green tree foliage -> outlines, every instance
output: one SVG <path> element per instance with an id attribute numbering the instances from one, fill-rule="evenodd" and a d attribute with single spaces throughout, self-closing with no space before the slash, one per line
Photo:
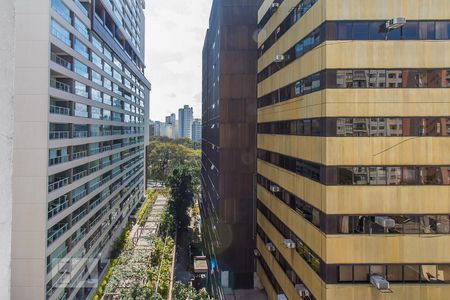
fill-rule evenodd
<path id="1" fill-rule="evenodd" d="M 161 138 L 151 140 L 148 150 L 147 161 L 149 168 L 148 172 L 151 180 L 160 181 L 164 183 L 167 183 L 168 178 L 179 165 L 189 165 L 199 170 L 200 168 L 200 164 L 201 150 L 194 148 L 196 146 L 188 139 L 183 139 L 173 140 Z"/>
<path id="2" fill-rule="evenodd" d="M 176 282 L 174 286 L 173 295 L 173 299 L 176 300 L 214 300 L 208 294 L 205 289 L 202 289 L 198 291 L 190 285 L 181 283 L 182 282 Z"/>
<path id="3" fill-rule="evenodd" d="M 198 170 L 188 165 L 181 165 L 174 169 L 172 175 L 168 179 L 168 184 L 170 188 L 171 198 L 169 205 L 171 211 L 174 215 L 179 228 L 183 231 L 189 225 L 190 219 L 188 212 L 188 208 L 192 207 L 194 196 L 198 192 L 199 186 L 199 181 Z"/>

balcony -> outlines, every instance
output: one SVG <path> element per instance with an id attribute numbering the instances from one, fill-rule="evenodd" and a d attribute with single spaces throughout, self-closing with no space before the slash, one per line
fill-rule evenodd
<path id="1" fill-rule="evenodd" d="M 69 70 L 71 70 L 72 66 L 71 62 L 52 52 L 51 55 L 51 60 L 59 65 L 60 65 Z"/>
<path id="2" fill-rule="evenodd" d="M 72 226 L 77 223 L 86 215 L 87 215 L 87 210 L 86 208 L 82 210 L 73 214 L 74 216 L 72 218 Z"/>
<path id="3" fill-rule="evenodd" d="M 68 93 L 72 93 L 72 89 L 70 85 L 62 82 L 55 79 L 50 79 L 50 85 L 51 87 Z"/>
<path id="4" fill-rule="evenodd" d="M 79 151 L 72 154 L 72 160 L 75 160 L 83 158 L 87 156 L 88 156 L 88 154 L 87 150 L 82 150 L 84 151 Z"/>
<path id="5" fill-rule="evenodd" d="M 68 223 L 59 223 L 57 224 L 48 230 L 47 246 L 49 246 L 66 232 L 68 231 Z"/>
<path id="6" fill-rule="evenodd" d="M 79 191 L 73 194 L 72 199 L 72 204 L 76 203 L 77 202 L 81 199 L 87 195 L 87 193 L 86 189 Z"/>
<path id="7" fill-rule="evenodd" d="M 88 137 L 88 131 L 73 131 L 72 135 L 74 139 L 75 138 L 84 138 Z"/>
<path id="8" fill-rule="evenodd" d="M 73 173 L 72 180 L 74 182 L 81 179 L 82 178 L 88 175 L 88 171 L 87 170 L 83 170 L 79 172 L 78 172 L 74 174 Z"/>
<path id="9" fill-rule="evenodd" d="M 48 204 L 48 219 L 50 219 L 52 218 L 67 208 L 69 202 L 67 198 L 67 195 L 65 195 L 55 200 Z"/>
<path id="10" fill-rule="evenodd" d="M 58 106 L 52 105 L 50 105 L 50 113 L 53 114 L 63 115 L 70 116 L 70 112 L 71 112 L 70 108 Z"/>
<path id="11" fill-rule="evenodd" d="M 49 133 L 49 137 L 51 140 L 64 139 L 68 139 L 70 136 L 70 132 L 68 131 L 50 131 Z"/>
<path id="12" fill-rule="evenodd" d="M 67 162 L 69 161 L 69 156 L 67 155 L 63 155 L 65 156 L 60 156 L 52 158 L 49 158 L 49 166 L 51 166 Z"/>
<path id="13" fill-rule="evenodd" d="M 66 178 L 57 179 L 53 182 L 48 184 L 48 191 L 49 193 L 54 191 L 65 186 L 69 184 L 69 177 L 64 177 Z"/>

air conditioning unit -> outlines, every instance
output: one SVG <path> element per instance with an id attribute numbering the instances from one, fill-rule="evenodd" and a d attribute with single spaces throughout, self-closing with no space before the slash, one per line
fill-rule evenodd
<path id="1" fill-rule="evenodd" d="M 280 192 L 280 187 L 276 185 L 270 185 L 270 191 L 274 193 Z"/>
<path id="2" fill-rule="evenodd" d="M 383 227 L 384 228 L 394 228 L 395 226 L 395 220 L 391 218 L 387 217 L 380 216 L 376 216 L 375 219 L 375 223 Z"/>
<path id="3" fill-rule="evenodd" d="M 284 239 L 284 242 L 283 242 L 286 248 L 293 249 L 296 247 L 296 243 L 290 239 Z"/>
<path id="4" fill-rule="evenodd" d="M 377 289 L 382 290 L 386 290 L 390 289 L 390 283 L 381 275 L 371 275 L 370 277 L 370 281 L 372 285 L 374 285 Z"/>
<path id="5" fill-rule="evenodd" d="M 289 299 L 285 296 L 287 295 L 282 294 L 278 294 L 277 296 L 277 300 L 287 300 Z"/>
<path id="6" fill-rule="evenodd" d="M 270 9 L 273 14 L 274 12 L 279 8 L 280 4 L 276 2 L 275 2 L 271 4 Z"/>
<path id="7" fill-rule="evenodd" d="M 274 57 L 274 62 L 276 63 L 280 63 L 284 61 L 285 60 L 285 56 L 281 54 L 279 54 Z"/>
<path id="8" fill-rule="evenodd" d="M 275 246 L 271 243 L 267 243 L 266 246 L 269 252 L 274 252 L 276 250 Z"/>
<path id="9" fill-rule="evenodd" d="M 295 288 L 299 294 L 302 298 L 309 297 L 310 297 L 310 293 L 309 291 L 304 284 L 297 284 L 296 283 Z"/>
<path id="10" fill-rule="evenodd" d="M 399 28 L 405 25 L 406 23 L 406 18 L 404 17 L 397 17 L 390 20 L 386 21 L 385 25 L 386 29 L 388 29 L 390 30 Z"/>
<path id="11" fill-rule="evenodd" d="M 261 254 L 260 253 L 258 249 L 254 249 L 253 252 L 255 257 L 260 257 Z"/>

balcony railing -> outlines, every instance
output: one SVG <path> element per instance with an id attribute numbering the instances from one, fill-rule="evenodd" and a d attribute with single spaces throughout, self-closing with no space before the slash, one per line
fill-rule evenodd
<path id="1" fill-rule="evenodd" d="M 81 199 L 86 196 L 87 193 L 86 190 L 83 190 L 77 193 L 72 196 L 72 204 L 76 203 L 77 202 Z"/>
<path id="2" fill-rule="evenodd" d="M 72 91 L 72 89 L 70 85 L 56 80 L 55 79 L 51 79 L 50 82 L 50 86 L 57 89 L 61 90 L 65 92 L 71 93 Z"/>
<path id="3" fill-rule="evenodd" d="M 70 136 L 70 132 L 68 131 L 50 131 L 49 133 L 49 137 L 51 140 L 56 139 L 68 139 Z"/>
<path id="4" fill-rule="evenodd" d="M 62 223 L 57 225 L 54 227 L 59 227 L 56 229 L 49 229 L 48 233 L 47 246 L 51 245 L 52 243 L 65 233 L 68 229 L 68 223 Z"/>
<path id="5" fill-rule="evenodd" d="M 98 171 L 99 169 L 100 171 L 100 165 L 98 164 L 92 167 L 90 167 L 90 173 L 94 173 Z"/>
<path id="6" fill-rule="evenodd" d="M 72 154 L 72 160 L 75 160 L 80 159 L 84 157 L 88 156 L 88 154 L 87 150 L 82 151 L 76 152 Z"/>
<path id="7" fill-rule="evenodd" d="M 51 60 L 56 63 L 70 70 L 72 65 L 70 62 L 59 56 L 54 53 L 51 53 Z"/>
<path id="8" fill-rule="evenodd" d="M 88 175 L 88 174 L 87 170 L 84 170 L 75 174 L 73 174 L 72 179 L 72 181 L 76 181 Z"/>
<path id="9" fill-rule="evenodd" d="M 70 116 L 70 108 L 63 107 L 52 105 L 50 105 L 50 113 L 54 114 L 65 115 Z"/>
<path id="10" fill-rule="evenodd" d="M 65 177 L 67 178 L 64 178 L 49 184 L 48 187 L 48 192 L 52 192 L 69 184 L 69 177 Z"/>
<path id="11" fill-rule="evenodd" d="M 49 206 L 48 215 L 48 219 L 50 219 L 58 214 L 64 210 L 68 207 L 68 200 L 63 201 L 65 202 L 60 203 L 55 206 L 56 205 Z M 50 208 L 51 207 L 53 208 Z"/>
<path id="12" fill-rule="evenodd" d="M 88 131 L 73 131 L 73 138 L 81 138 L 88 137 Z"/>
<path id="13" fill-rule="evenodd" d="M 75 238 L 72 239 L 72 244 L 75 245 L 86 235 L 87 231 L 87 229 L 86 228 L 82 228 L 81 231 L 79 231 Z"/>
<path id="14" fill-rule="evenodd" d="M 72 219 L 72 225 L 76 224 L 76 223 L 84 217 L 87 213 L 87 209 L 85 209 L 83 210 L 75 216 Z"/>
<path id="15" fill-rule="evenodd" d="M 68 161 L 69 161 L 69 157 L 68 155 L 64 155 L 64 156 L 55 157 L 53 158 L 49 158 L 49 166 L 58 165 L 56 164 L 64 163 Z"/>

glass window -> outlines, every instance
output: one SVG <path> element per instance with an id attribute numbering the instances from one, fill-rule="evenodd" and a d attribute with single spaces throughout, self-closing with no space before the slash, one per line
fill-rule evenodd
<path id="1" fill-rule="evenodd" d="M 421 268 L 420 278 L 422 282 L 436 282 L 437 280 L 437 270 L 436 265 L 422 265 Z"/>
<path id="2" fill-rule="evenodd" d="M 95 89 L 91 88 L 91 99 L 95 101 L 102 102 L 102 97 L 101 92 Z"/>
<path id="3" fill-rule="evenodd" d="M 109 79 L 105 78 L 103 80 L 103 85 L 106 89 L 111 90 L 112 90 L 112 83 Z"/>
<path id="4" fill-rule="evenodd" d="M 71 13 L 69 8 L 60 0 L 52 0 L 52 8 L 69 23 L 71 24 L 72 22 Z"/>
<path id="5" fill-rule="evenodd" d="M 121 70 L 122 70 L 123 66 L 122 68 L 122 63 L 118 57 L 114 56 L 113 61 L 116 66 Z"/>
<path id="6" fill-rule="evenodd" d="M 102 76 L 98 73 L 93 70 L 91 70 L 92 81 L 99 85 L 102 85 Z"/>
<path id="7" fill-rule="evenodd" d="M 70 47 L 71 47 L 71 42 L 70 35 L 69 31 L 68 31 L 62 26 L 59 23 L 52 19 L 51 25 L 52 25 L 51 31 L 52 29 L 52 35 L 54 36 Z"/>
<path id="8" fill-rule="evenodd" d="M 352 23 L 350 22 L 338 22 L 338 40 L 351 40 L 352 38 Z"/>
<path id="9" fill-rule="evenodd" d="M 402 38 L 406 40 L 416 40 L 418 39 L 419 31 L 419 27 L 418 22 L 411 22 L 409 21 L 401 28 L 402 32 Z"/>
<path id="10" fill-rule="evenodd" d="M 104 109 L 103 110 L 103 120 L 111 120 L 111 111 Z"/>
<path id="11" fill-rule="evenodd" d="M 353 25 L 353 34 L 352 39 L 357 40 L 364 40 L 364 39 L 368 40 L 369 38 L 368 29 L 369 31 L 369 23 L 367 22 L 354 22 Z"/>
<path id="12" fill-rule="evenodd" d="M 89 76 L 88 69 L 88 67 L 79 61 L 75 59 L 74 60 L 74 72 L 86 78 L 90 77 Z"/>
<path id="13" fill-rule="evenodd" d="M 437 277 L 438 281 L 447 282 L 449 282 L 450 280 L 450 266 L 448 265 L 437 265 Z"/>
<path id="14" fill-rule="evenodd" d="M 368 281 L 369 270 L 369 266 L 365 265 L 355 265 L 354 268 L 354 281 L 357 282 L 363 282 Z"/>
<path id="15" fill-rule="evenodd" d="M 436 22 L 436 39 L 441 40 L 446 40 L 450 39 L 450 22 L 444 21 L 440 21 Z"/>
<path id="16" fill-rule="evenodd" d="M 79 40 L 76 38 L 74 38 L 74 49 L 80 54 L 86 58 L 89 59 L 89 52 L 88 47 Z"/>
<path id="17" fill-rule="evenodd" d="M 74 83 L 75 89 L 75 94 L 83 97 L 88 98 L 87 86 L 79 82 L 75 81 L 75 85 Z"/>
<path id="18" fill-rule="evenodd" d="M 420 22 L 419 25 L 419 39 L 424 40 L 433 40 L 436 38 L 435 29 L 435 23 L 433 22 Z"/>
<path id="19" fill-rule="evenodd" d="M 101 69 L 103 69 L 102 59 L 98 55 L 93 52 L 91 52 L 91 60 L 95 65 Z"/>
<path id="20" fill-rule="evenodd" d="M 112 105 L 112 96 L 108 94 L 104 93 L 103 96 L 103 103 L 108 105 Z"/>
<path id="21" fill-rule="evenodd" d="M 104 55 L 111 60 L 112 60 L 112 52 L 105 44 L 103 51 Z"/>
<path id="22" fill-rule="evenodd" d="M 82 104 L 78 103 L 75 103 L 75 106 L 74 115 L 78 117 L 88 117 L 88 112 L 87 105 Z"/>
<path id="23" fill-rule="evenodd" d="M 92 34 L 91 41 L 92 39 L 92 44 L 99 50 L 103 53 L 103 47 L 100 37 L 99 39 L 96 35 Z"/>
<path id="24" fill-rule="evenodd" d="M 402 281 L 403 277 L 403 267 L 400 265 L 388 265 L 387 268 L 387 274 L 386 276 L 388 281 L 393 282 L 397 282 Z"/>
<path id="25" fill-rule="evenodd" d="M 89 39 L 89 31 L 87 27 L 81 20 L 76 17 L 75 16 L 75 21 L 74 26 L 78 32 L 79 32 L 87 39 Z"/>
<path id="26" fill-rule="evenodd" d="M 408 282 L 415 282 L 419 281 L 419 266 L 417 265 L 406 265 L 402 268 L 404 268 L 404 281 Z"/>
<path id="27" fill-rule="evenodd" d="M 104 70 L 108 75 L 112 76 L 112 68 L 109 64 L 105 62 L 103 66 Z"/>
<path id="28" fill-rule="evenodd" d="M 122 76 L 117 70 L 113 69 L 113 77 L 118 81 L 121 83 L 122 83 Z"/>
<path id="29" fill-rule="evenodd" d="M 369 27 L 369 39 L 372 40 L 384 40 L 386 36 L 385 23 L 386 22 L 370 22 Z"/>
<path id="30" fill-rule="evenodd" d="M 101 113 L 101 109 L 96 107 L 91 107 L 91 118 L 94 119 L 101 119 L 102 117 Z"/>

